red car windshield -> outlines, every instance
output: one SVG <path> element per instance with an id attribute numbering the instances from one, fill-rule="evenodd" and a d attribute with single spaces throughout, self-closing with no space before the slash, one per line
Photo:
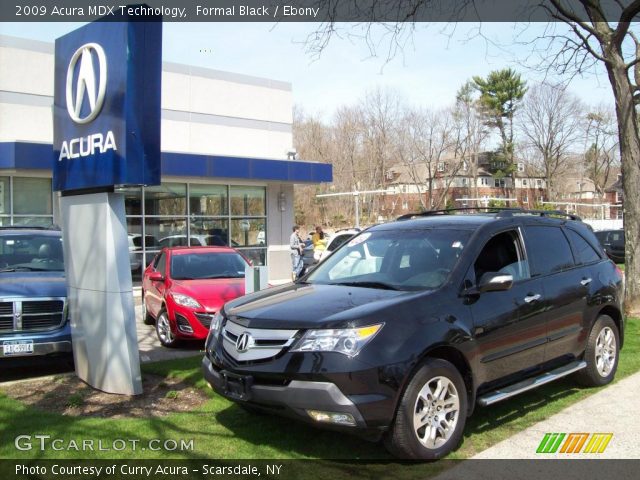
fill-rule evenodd
<path id="1" fill-rule="evenodd" d="M 223 278 L 243 278 L 245 275 L 245 268 L 248 264 L 239 254 L 232 252 L 227 253 L 215 252 L 195 252 L 193 253 L 182 253 L 178 255 L 172 255 L 170 271 L 171 277 L 176 280 L 189 280 Z"/>

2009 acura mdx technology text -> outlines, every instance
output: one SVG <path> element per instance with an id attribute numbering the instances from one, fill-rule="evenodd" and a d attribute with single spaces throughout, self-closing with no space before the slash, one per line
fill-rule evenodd
<path id="1" fill-rule="evenodd" d="M 263 410 L 383 439 L 390 451 L 403 458 L 438 459 L 461 443 L 465 422 L 476 404 L 489 405 L 571 373 L 582 385 L 604 385 L 614 378 L 623 341 L 622 274 L 606 256 L 591 230 L 575 216 L 506 209 L 465 215 L 445 211 L 402 216 L 398 221 L 370 228 L 354 237 L 307 275 L 295 283 L 262 291 L 231 301 L 212 319 L 203 365 L 205 377 L 217 392 L 250 410 Z"/>

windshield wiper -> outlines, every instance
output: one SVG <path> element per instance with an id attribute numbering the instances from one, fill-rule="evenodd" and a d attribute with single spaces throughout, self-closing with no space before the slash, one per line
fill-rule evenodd
<path id="1" fill-rule="evenodd" d="M 367 288 L 374 288 L 390 290 L 399 290 L 398 288 L 390 284 L 382 282 L 372 281 L 355 281 L 351 282 L 341 282 L 331 283 L 328 285 L 334 285 L 351 286 Z"/>
<path id="2" fill-rule="evenodd" d="M 1 269 L 0 268 L 0 272 L 9 272 L 28 271 L 48 271 L 50 270 L 46 268 L 42 268 L 27 266 L 11 266 L 13 267 L 8 267 Z"/>

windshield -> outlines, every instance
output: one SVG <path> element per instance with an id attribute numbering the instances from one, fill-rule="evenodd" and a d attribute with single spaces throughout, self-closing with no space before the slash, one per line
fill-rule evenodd
<path id="1" fill-rule="evenodd" d="M 398 230 L 363 232 L 346 243 L 323 262 L 305 279 L 308 283 L 317 284 L 347 285 L 398 290 L 422 290 L 438 288 L 445 282 L 461 254 L 471 234 L 470 230 L 428 229 L 419 230 Z"/>
<path id="2" fill-rule="evenodd" d="M 241 255 L 233 252 L 228 253 L 214 252 L 182 253 L 178 255 L 174 254 L 171 259 L 170 275 L 172 279 L 179 280 L 211 279 L 218 278 L 244 278 L 245 274 L 245 267 L 248 265 Z"/>
<path id="3" fill-rule="evenodd" d="M 12 235 L 7 235 L 0 237 L 0 272 L 27 271 L 64 271 L 64 266 L 62 240 L 60 236 L 43 235 L 28 233 L 30 234 Z"/>

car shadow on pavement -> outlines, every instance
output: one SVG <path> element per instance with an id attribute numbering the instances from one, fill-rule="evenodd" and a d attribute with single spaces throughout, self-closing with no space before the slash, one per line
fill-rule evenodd
<path id="1" fill-rule="evenodd" d="M 2 358 L 2 367 L 0 370 L 0 383 L 50 375 L 69 373 L 74 372 L 73 355 L 64 355 L 45 357 L 28 357 Z"/>
<path id="2" fill-rule="evenodd" d="M 277 450 L 282 454 L 291 454 L 292 458 L 303 457 L 330 459 L 360 459 L 393 460 L 381 443 L 370 442 L 356 436 L 334 431 L 319 429 L 300 421 L 293 420 L 268 413 L 259 413 L 249 412 L 237 405 L 233 404 L 215 414 L 215 420 L 239 438 L 257 447 L 264 446 Z"/>

